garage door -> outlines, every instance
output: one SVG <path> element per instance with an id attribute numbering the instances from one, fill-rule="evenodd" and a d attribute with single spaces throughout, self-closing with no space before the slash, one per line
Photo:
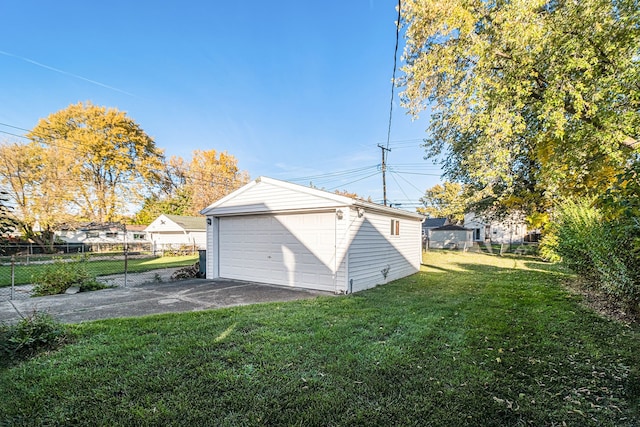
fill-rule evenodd
<path id="1" fill-rule="evenodd" d="M 286 215 L 257 215 L 221 218 L 219 226 L 219 248 L 220 276 L 226 278 L 261 282 L 273 284 L 331 291 L 335 290 L 334 276 L 335 266 L 335 213 L 321 213 Z"/>

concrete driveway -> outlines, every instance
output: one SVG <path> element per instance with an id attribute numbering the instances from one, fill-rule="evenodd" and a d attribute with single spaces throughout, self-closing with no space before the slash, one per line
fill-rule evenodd
<path id="1" fill-rule="evenodd" d="M 0 302 L 0 323 L 14 323 L 35 310 L 51 314 L 56 319 L 65 323 L 75 323 L 100 319 L 124 317 L 135 317 L 153 314 L 195 311 L 266 302 L 274 302 L 313 298 L 317 296 L 333 294 L 327 292 L 290 288 L 264 284 L 223 279 L 217 280 L 194 279 L 189 280 L 141 285 L 135 287 L 106 289 L 98 291 L 31 298 Z"/>

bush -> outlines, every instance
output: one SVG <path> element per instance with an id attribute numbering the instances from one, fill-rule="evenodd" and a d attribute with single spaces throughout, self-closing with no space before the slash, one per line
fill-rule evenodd
<path id="1" fill-rule="evenodd" d="M 0 325 L 0 363 L 5 364 L 17 360 L 31 357 L 42 351 L 54 349 L 64 342 L 66 338 L 66 333 L 62 324 L 55 320 L 49 315 L 45 313 L 35 311 L 30 315 L 25 317 L 16 324 L 9 326 L 4 324 Z"/>
<path id="2" fill-rule="evenodd" d="M 558 252 L 558 236 L 553 232 L 550 229 L 544 236 L 541 240 L 539 250 L 539 254 L 542 259 L 546 261 L 555 263 L 561 261 L 562 259 Z"/>
<path id="3" fill-rule="evenodd" d="M 640 302 L 640 264 L 638 254 L 634 250 L 635 233 L 621 220 L 609 219 L 588 200 L 575 202 L 567 201 L 559 205 L 555 212 L 555 219 L 550 228 L 550 233 L 544 240 L 542 252 L 549 259 L 556 253 L 567 266 L 584 278 L 599 290 L 626 303 L 636 311 Z"/>
<path id="4" fill-rule="evenodd" d="M 64 293 L 69 287 L 74 286 L 80 287 L 80 292 L 107 288 L 107 286 L 96 281 L 95 275 L 88 271 L 86 258 L 76 258 L 72 260 L 55 259 L 53 263 L 45 268 L 39 273 L 33 277 L 34 287 L 33 296 L 54 295 Z"/>

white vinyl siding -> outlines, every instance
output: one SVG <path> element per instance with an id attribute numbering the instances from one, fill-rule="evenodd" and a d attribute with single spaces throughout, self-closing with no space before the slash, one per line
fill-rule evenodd
<path id="1" fill-rule="evenodd" d="M 502 220 L 492 220 L 477 216 L 473 213 L 466 213 L 464 219 L 464 227 L 472 229 L 480 229 L 480 236 L 475 235 L 473 240 L 480 241 L 491 240 L 491 242 L 505 244 L 509 243 L 522 242 L 527 234 L 527 226 L 523 219 L 515 213 L 508 217 Z"/>
<path id="2" fill-rule="evenodd" d="M 193 232 L 153 232 L 149 233 L 149 238 L 153 244 L 154 250 L 162 250 L 171 248 L 176 249 L 180 247 L 188 247 L 198 249 L 205 249 L 206 245 L 206 231 L 195 231 Z"/>
<path id="3" fill-rule="evenodd" d="M 229 200 L 222 206 L 216 208 L 216 215 L 221 216 L 238 213 L 238 208 L 241 208 L 242 214 L 286 211 L 300 209 L 312 209 L 333 208 L 341 206 L 334 201 L 329 200 L 310 193 L 316 192 L 323 193 L 319 190 L 307 189 L 307 192 L 297 192 L 292 199 L 292 190 L 265 182 L 260 182 L 259 187 L 255 185 L 238 194 L 237 196 Z"/>
<path id="4" fill-rule="evenodd" d="M 207 278 L 227 278 L 330 291 L 339 293 L 366 289 L 418 272 L 421 259 L 421 219 L 419 215 L 345 197 L 315 189 L 262 177 L 221 199 L 202 211 L 212 222 L 207 228 Z M 393 228 L 395 235 L 390 235 L 391 219 L 398 221 Z M 380 270 L 387 270 L 386 279 Z"/>
<path id="5" fill-rule="evenodd" d="M 417 220 L 408 220 L 402 221 L 402 235 L 388 240 L 390 219 L 384 215 L 368 212 L 351 230 L 351 244 L 349 249 L 348 266 L 349 280 L 353 280 L 351 291 L 355 292 L 407 276 L 419 271 L 421 252 L 421 222 Z"/>

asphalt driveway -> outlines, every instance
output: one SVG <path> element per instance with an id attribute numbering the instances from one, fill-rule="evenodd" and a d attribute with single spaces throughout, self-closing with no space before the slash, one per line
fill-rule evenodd
<path id="1" fill-rule="evenodd" d="M 222 279 L 217 280 L 194 279 L 190 280 L 140 285 L 135 287 L 106 289 L 98 291 L 21 299 L 10 301 L 0 301 L 0 323 L 13 323 L 35 310 L 48 313 L 58 320 L 65 323 L 75 323 L 100 319 L 141 316 L 155 314 L 195 311 L 266 302 L 274 302 L 313 298 L 322 295 L 333 295 L 326 292 L 276 286 L 258 283 Z"/>

